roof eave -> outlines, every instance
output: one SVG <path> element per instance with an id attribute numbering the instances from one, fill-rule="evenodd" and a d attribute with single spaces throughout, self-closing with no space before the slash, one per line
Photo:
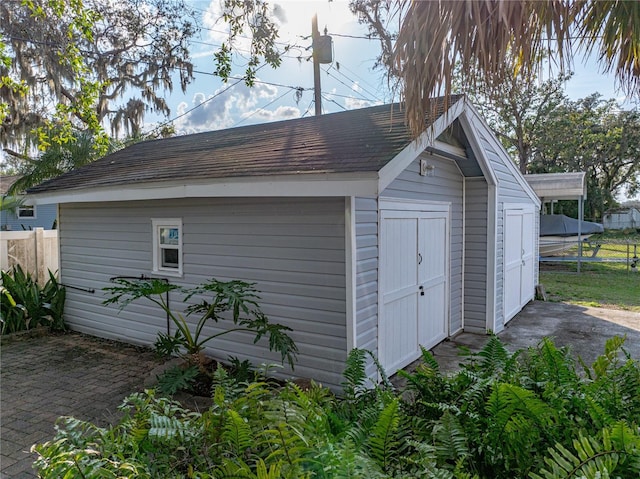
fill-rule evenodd
<path id="1" fill-rule="evenodd" d="M 380 170 L 378 190 L 381 192 L 395 180 L 399 174 L 403 171 L 428 147 L 434 146 L 436 140 L 456 118 L 458 118 L 465 110 L 467 102 L 465 97 L 462 97 L 449 107 L 450 108 L 439 117 L 417 138 L 410 143 Z"/>
<path id="2" fill-rule="evenodd" d="M 234 178 L 225 178 L 194 181 L 186 180 L 167 182 L 141 183 L 77 189 L 68 189 L 30 194 L 29 198 L 36 204 L 102 202 L 211 197 L 310 197 L 367 196 L 376 195 L 378 191 L 378 172 L 366 172 L 338 173 L 315 173 Z"/>

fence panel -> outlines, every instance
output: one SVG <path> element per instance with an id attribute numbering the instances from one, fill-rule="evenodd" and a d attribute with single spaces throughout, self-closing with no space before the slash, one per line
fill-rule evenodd
<path id="1" fill-rule="evenodd" d="M 59 266 L 58 230 L 45 230 L 41 228 L 36 228 L 32 231 L 4 231 L 0 233 L 0 266 L 3 271 L 7 271 L 16 265 L 20 265 L 24 270 L 29 272 L 37 278 L 39 283 L 44 284 L 48 279 L 48 271 L 58 272 Z"/>

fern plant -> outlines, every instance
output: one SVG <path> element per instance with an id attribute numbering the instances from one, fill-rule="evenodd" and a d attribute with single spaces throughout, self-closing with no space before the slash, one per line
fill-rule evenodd
<path id="1" fill-rule="evenodd" d="M 350 393 L 341 398 L 316 384 L 304 389 L 294 384 L 281 385 L 264 381 L 237 382 L 221 367 L 214 374 L 213 405 L 203 413 L 187 411 L 178 404 L 149 391 L 128 397 L 124 407 L 125 417 L 114 427 L 102 428 L 70 418 L 60 423 L 55 439 L 34 449 L 40 456 L 35 466 L 42 477 L 116 477 L 229 478 L 400 479 L 420 477 L 446 479 L 529 479 L 640 478 L 639 380 L 640 367 L 621 350 L 622 342 L 613 340 L 589 376 L 575 374 L 575 364 L 567 352 L 547 340 L 520 354 L 506 353 L 499 344 L 492 342 L 482 355 L 473 355 L 458 373 L 443 375 L 434 364 L 427 364 L 409 378 L 409 391 L 396 391 L 383 383 L 367 389 L 367 352 L 355 352 L 345 376 Z M 613 383 L 616 388 L 610 399 L 607 394 Z M 437 385 L 440 389 L 433 391 L 427 385 Z"/>
<path id="2" fill-rule="evenodd" d="M 529 475 L 533 479 L 570 479 L 574 478 L 597 479 L 608 477 L 640 477 L 640 435 L 637 428 L 633 429 L 622 421 L 609 428 L 603 429 L 599 438 L 591 436 L 585 436 L 581 432 L 573 442 L 571 450 L 559 444 L 549 450 L 549 456 L 545 458 L 546 467 L 541 469 L 538 473 L 533 472 Z"/>
<path id="3" fill-rule="evenodd" d="M 400 417 L 399 400 L 395 397 L 381 411 L 375 424 L 371 429 L 367 445 L 370 452 L 370 456 L 378 463 L 384 473 L 389 473 L 392 469 L 393 465 L 397 462 L 401 447 L 401 443 L 399 435 Z"/>

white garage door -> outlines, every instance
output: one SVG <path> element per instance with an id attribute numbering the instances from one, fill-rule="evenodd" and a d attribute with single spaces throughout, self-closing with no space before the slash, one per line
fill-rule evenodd
<path id="1" fill-rule="evenodd" d="M 505 206 L 504 215 L 504 301 L 505 323 L 511 319 L 521 310 L 524 305 L 534 297 L 534 263 L 535 259 L 534 248 L 535 243 L 534 214 L 533 208 L 526 206 L 515 206 L 509 207 Z"/>
<path id="2" fill-rule="evenodd" d="M 407 204 L 399 204 L 398 209 L 392 209 L 393 204 L 385 203 L 387 209 L 381 210 L 380 251 L 380 286 L 379 359 L 388 374 L 392 374 L 420 356 L 420 345 L 429 349 L 447 337 L 449 325 L 449 205 L 438 205 L 412 204 L 412 208 L 420 208 L 407 211 Z"/>

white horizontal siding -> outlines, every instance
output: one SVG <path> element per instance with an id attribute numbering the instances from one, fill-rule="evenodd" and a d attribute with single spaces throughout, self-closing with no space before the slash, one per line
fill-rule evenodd
<path id="1" fill-rule="evenodd" d="M 378 202 L 376 198 L 356 198 L 355 202 L 356 210 L 355 218 L 356 222 L 356 347 L 368 350 L 377 355 L 378 339 Z M 375 378 L 375 370 L 373 362 L 369 361 L 367 369 L 367 373 L 371 378 Z"/>
<path id="2" fill-rule="evenodd" d="M 325 199 L 301 198 L 206 199 L 61 205 L 60 236 L 63 282 L 69 285 L 96 289 L 95 295 L 69 288 L 66 317 L 72 328 L 95 335 L 148 345 L 154 342 L 157 332 L 166 330 L 166 317 L 157 309 L 140 299 L 118 314 L 117 307 L 104 307 L 102 288 L 109 286 L 109 278 L 120 275 L 129 276 L 152 275 L 152 239 L 151 218 L 181 218 L 183 223 L 183 277 L 170 280 L 184 286 L 197 285 L 213 277 L 221 280 L 240 279 L 255 283 L 261 297 L 259 303 L 263 311 L 271 320 L 292 327 L 291 335 L 301 351 L 294 375 L 311 377 L 331 387 L 339 387 L 346 357 L 345 242 L 344 200 L 340 198 Z M 279 363 L 279 355 L 268 352 L 266 340 L 254 345 L 252 334 L 232 333 L 213 341 L 207 352 L 222 359 L 232 355 L 248 359 L 255 363 Z M 224 322 L 208 325 L 203 334 L 213 334 L 231 326 Z M 171 305 L 177 309 L 183 307 L 180 295 L 171 293 Z M 285 367 L 283 374 L 291 374 Z"/>
<path id="3" fill-rule="evenodd" d="M 466 179 L 465 188 L 466 193 L 465 204 L 465 259 L 464 298 L 465 331 L 474 332 L 485 332 L 487 308 L 486 300 L 487 280 L 487 250 L 488 190 L 486 180 L 482 179 Z"/>
<path id="4" fill-rule="evenodd" d="M 511 159 L 505 151 L 494 145 L 497 140 L 489 141 L 491 133 L 485 128 L 481 128 L 478 133 L 482 148 L 497 179 L 496 234 L 495 304 L 495 330 L 500 331 L 504 326 L 504 280 L 503 276 L 504 266 L 504 210 L 504 203 L 523 203 L 535 205 L 534 201 L 529 195 L 522 183 L 527 183 L 522 179 L 518 178 L 519 173 L 513 164 Z M 536 279 L 539 265 L 535 264 L 534 268 Z M 537 208 L 534 217 L 538 217 Z M 535 224 L 534 230 L 539 231 Z"/>

